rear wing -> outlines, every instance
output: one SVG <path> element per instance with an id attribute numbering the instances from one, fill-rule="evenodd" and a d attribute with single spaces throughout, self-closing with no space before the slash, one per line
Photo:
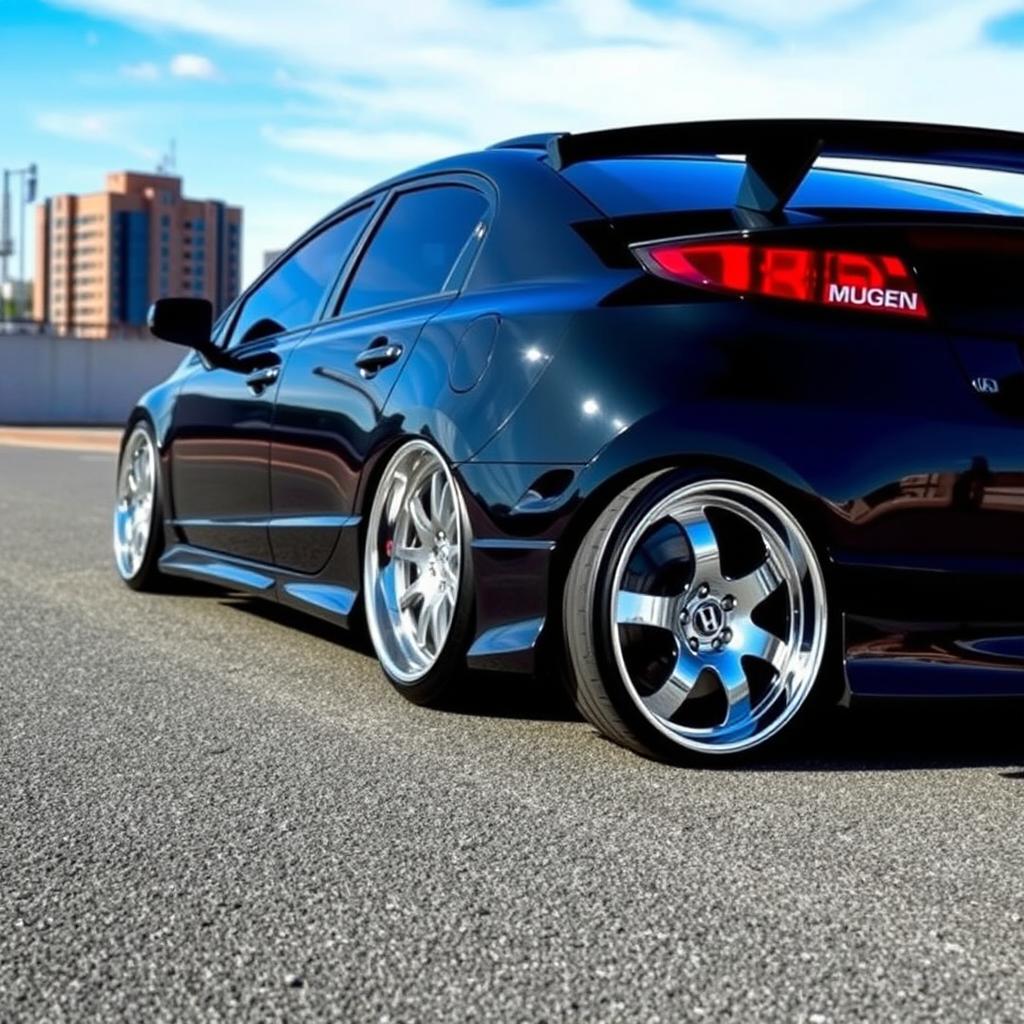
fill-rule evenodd
<path id="1" fill-rule="evenodd" d="M 744 155 L 747 164 L 735 204 L 738 209 L 773 218 L 782 212 L 818 157 L 876 160 L 940 165 L 1024 174 L 1024 134 L 1009 131 L 912 123 L 849 120 L 767 119 L 710 121 L 654 125 L 550 136 L 547 141 L 548 161 L 557 171 L 584 161 L 633 156 L 689 156 Z"/>

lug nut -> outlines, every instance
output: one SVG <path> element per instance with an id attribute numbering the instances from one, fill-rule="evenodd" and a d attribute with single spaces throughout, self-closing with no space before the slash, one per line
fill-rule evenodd
<path id="1" fill-rule="evenodd" d="M 736 600 L 732 595 L 727 595 L 722 602 L 722 606 L 725 611 L 732 611 L 736 606 Z"/>
<path id="2" fill-rule="evenodd" d="M 683 610 L 679 616 L 679 620 L 682 625 L 686 625 L 689 621 L 690 617 L 688 610 Z"/>
<path id="3" fill-rule="evenodd" d="M 709 585 L 707 583 L 703 583 L 700 587 L 698 593 L 699 597 L 702 598 L 707 597 L 710 591 Z"/>
<path id="4" fill-rule="evenodd" d="M 689 647 L 693 653 L 697 653 L 699 649 L 699 643 L 698 638 L 694 637 L 689 640 Z"/>
<path id="5" fill-rule="evenodd" d="M 726 644 L 731 641 L 733 635 L 731 629 L 726 628 L 721 634 L 721 638 L 722 642 Z"/>
<path id="6" fill-rule="evenodd" d="M 712 644 L 713 649 L 717 650 L 721 649 L 723 643 L 721 638 L 715 638 Z"/>

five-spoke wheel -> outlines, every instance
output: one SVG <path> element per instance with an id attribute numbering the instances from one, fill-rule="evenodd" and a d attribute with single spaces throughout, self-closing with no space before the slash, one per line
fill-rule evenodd
<path id="1" fill-rule="evenodd" d="M 782 731 L 804 705 L 819 673 L 825 647 L 827 615 L 824 579 L 810 539 L 784 504 L 761 489 L 737 480 L 684 478 L 674 473 L 643 481 L 624 492 L 598 521 L 582 545 L 568 583 L 565 603 L 567 644 L 576 680 L 576 697 L 581 710 L 604 731 L 626 744 L 655 752 L 669 744 L 702 754 L 738 753 L 756 747 Z"/>

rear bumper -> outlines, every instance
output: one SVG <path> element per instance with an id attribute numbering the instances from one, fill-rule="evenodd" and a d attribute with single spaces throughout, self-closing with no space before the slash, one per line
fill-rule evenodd
<path id="1" fill-rule="evenodd" d="M 844 551 L 833 556 L 832 574 L 835 585 L 835 604 L 841 609 L 846 680 L 854 696 L 931 697 L 987 697 L 1024 696 L 1024 559 L 1010 557 L 891 558 L 873 563 Z M 962 532 L 958 539 L 961 544 L 970 540 Z"/>
<path id="2" fill-rule="evenodd" d="M 851 695 L 866 697 L 993 697 L 1024 696 L 1024 623 L 980 625 L 959 623 L 906 624 L 844 616 L 845 674 Z"/>

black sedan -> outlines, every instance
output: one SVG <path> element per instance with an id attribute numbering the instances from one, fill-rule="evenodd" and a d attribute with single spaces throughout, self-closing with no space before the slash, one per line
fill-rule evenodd
<path id="1" fill-rule="evenodd" d="M 365 624 L 388 680 L 413 702 L 440 702 L 475 668 L 563 676 L 582 714 L 608 737 L 650 756 L 709 759 L 749 752 L 809 721 L 814 710 L 853 696 L 983 696 L 1024 694 L 1024 211 L 963 189 L 815 165 L 819 157 L 914 162 L 1024 173 L 1024 135 L 975 129 L 851 121 L 751 121 L 680 124 L 521 138 L 417 169 L 354 198 L 304 234 L 214 323 L 205 300 L 161 298 L 150 313 L 153 333 L 192 350 L 171 377 L 142 397 L 127 426 L 117 480 L 114 545 L 119 574 L 135 589 L 159 588 L 166 575 L 193 577 L 284 603 L 344 625 Z"/>

